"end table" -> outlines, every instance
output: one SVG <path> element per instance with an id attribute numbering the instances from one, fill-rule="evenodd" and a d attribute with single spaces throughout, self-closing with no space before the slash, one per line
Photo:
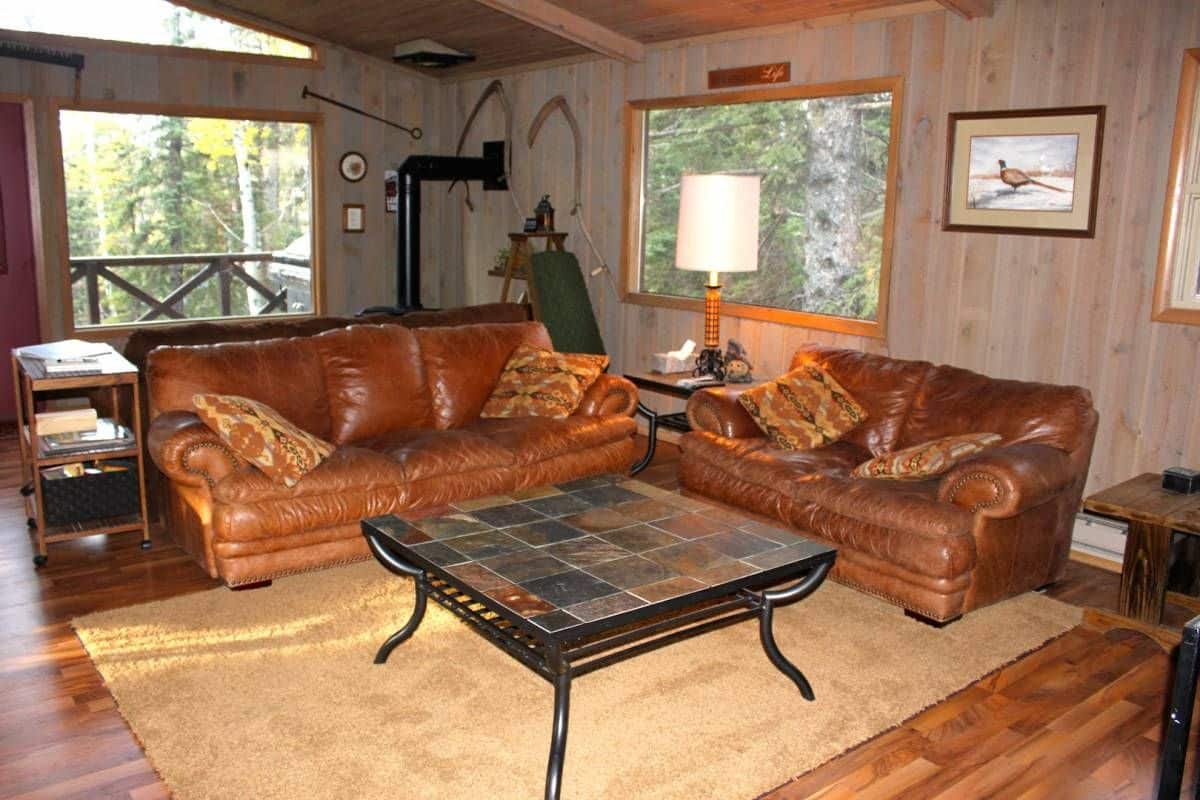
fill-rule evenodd
<path id="1" fill-rule="evenodd" d="M 1161 623 L 1167 589 L 1167 579 L 1173 531 L 1200 536 L 1200 494 L 1185 495 L 1169 492 L 1161 488 L 1161 474 L 1146 473 L 1092 495 L 1085 500 L 1084 508 L 1090 512 L 1127 521 L 1129 528 L 1122 565 L 1118 609 L 1122 615 L 1157 625 Z"/>

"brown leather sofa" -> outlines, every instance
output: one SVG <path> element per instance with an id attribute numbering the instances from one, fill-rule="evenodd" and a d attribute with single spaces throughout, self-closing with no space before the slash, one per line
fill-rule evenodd
<path id="1" fill-rule="evenodd" d="M 168 527 L 173 536 L 213 575 L 232 585 L 253 583 L 300 571 L 365 558 L 368 554 L 359 526 L 361 518 L 422 508 L 605 472 L 628 470 L 634 454 L 636 388 L 623 378 L 603 374 L 587 392 L 575 414 L 567 418 L 479 419 L 479 414 L 512 351 L 521 343 L 550 348 L 548 333 L 539 322 L 408 329 L 399 325 L 357 325 L 307 337 L 208 346 L 156 348 L 147 357 L 151 421 L 148 436 L 151 457 L 168 478 Z M 199 392 L 242 395 L 268 404 L 296 425 L 338 446 L 332 455 L 290 489 L 239 459 L 192 411 L 192 396 Z"/>
<path id="2" fill-rule="evenodd" d="M 497 322 L 522 322 L 530 319 L 529 305 L 505 302 L 432 310 L 414 310 L 401 315 L 375 314 L 363 317 L 325 316 L 310 317 L 268 316 L 251 320 L 210 320 L 140 327 L 132 332 L 122 348 L 122 355 L 139 369 L 142 381 L 140 397 L 143 425 L 149 422 L 148 392 L 144 381 L 148 354 L 157 347 L 201 345 L 315 335 L 322 332 L 355 324 L 398 324 L 407 327 L 434 327 Z M 165 515 L 166 480 L 148 459 L 146 479 L 149 512 L 152 520 L 162 520 Z M 92 393 L 92 403 L 102 414 L 112 416 L 113 412 L 109 407 L 110 393 L 105 390 Z M 125 405 L 118 415 L 123 419 L 129 419 L 129 409 Z M 148 449 L 144 454 L 149 459 Z"/>
<path id="3" fill-rule="evenodd" d="M 866 421 L 837 443 L 811 451 L 775 450 L 736 400 L 739 388 L 707 389 L 690 397 L 687 412 L 694 431 L 682 437 L 681 481 L 688 489 L 774 518 L 836 546 L 840 553 L 832 574 L 838 581 L 887 600 L 939 624 L 998 600 L 1054 582 L 1062 576 L 1068 556 L 1073 522 L 1086 479 L 1098 420 L 1088 391 L 1083 388 L 993 379 L 967 370 L 813 345 L 796 352 L 791 368 L 814 362 L 826 370 L 869 412 Z M 850 470 L 871 457 L 949 435 L 991 431 L 1003 436 L 1002 442 L 930 480 L 906 481 L 855 478 Z"/>

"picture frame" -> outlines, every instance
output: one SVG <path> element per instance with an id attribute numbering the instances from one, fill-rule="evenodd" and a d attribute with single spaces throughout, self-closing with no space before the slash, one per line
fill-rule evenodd
<path id="1" fill-rule="evenodd" d="M 953 113 L 949 115 L 942 230 L 949 231 L 1006 233 L 1010 234 L 1094 238 L 1097 211 L 1105 106 L 1080 106 L 1070 107 Z"/>
<path id="2" fill-rule="evenodd" d="M 364 204 L 343 204 L 342 221 L 343 232 L 350 233 L 361 233 L 365 232 L 365 208 Z"/>

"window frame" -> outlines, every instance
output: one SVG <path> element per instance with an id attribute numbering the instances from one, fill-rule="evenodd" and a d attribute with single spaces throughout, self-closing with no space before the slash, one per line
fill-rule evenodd
<path id="1" fill-rule="evenodd" d="M 257 108 L 222 107 L 115 101 L 61 99 L 50 103 L 50 118 L 53 122 L 50 133 L 55 189 L 55 212 L 61 221 L 56 227 L 57 246 L 61 255 L 58 276 L 61 283 L 59 299 L 65 335 L 88 339 L 110 340 L 149 327 L 168 327 L 204 321 L 226 324 L 251 324 L 268 320 L 313 318 L 325 315 L 324 202 L 322 187 L 324 138 L 323 115 L 318 112 L 302 112 Z M 72 111 L 249 120 L 308 124 L 310 128 L 310 172 L 312 199 L 309 210 L 311 235 L 310 278 L 312 309 L 306 312 L 282 312 L 263 315 L 194 318 L 105 325 L 77 325 L 74 316 L 74 301 L 70 272 L 70 250 L 66 180 L 61 131 L 60 111 Z"/>
<path id="2" fill-rule="evenodd" d="M 687 298 L 641 291 L 639 285 L 642 266 L 647 113 L 652 110 L 802 99 L 886 92 L 892 93 L 892 111 L 883 219 L 878 308 L 875 320 L 862 320 L 804 311 L 727 302 L 721 304 L 722 315 L 817 329 L 881 339 L 886 338 L 895 211 L 898 191 L 899 143 L 903 112 L 903 79 L 900 75 L 876 78 L 627 101 L 624 110 L 625 142 L 625 177 L 623 191 L 624 234 L 620 288 L 622 303 L 703 312 L 704 298 Z"/>
<path id="3" fill-rule="evenodd" d="M 256 64 L 325 69 L 323 47 L 313 40 L 272 29 L 264 24 L 237 18 L 232 14 L 205 8 L 199 4 L 177 0 L 166 0 L 182 8 L 301 45 L 309 48 L 311 56 L 303 57 L 192 47 L 182 45 L 156 44 L 37 31 L 30 31 L 0 28 L 0 38 L 23 43 L 53 47 L 58 49 L 87 51 L 94 48 L 110 51 L 168 57 L 195 58 Z"/>
<path id="4" fill-rule="evenodd" d="M 1200 117 L 1195 113 L 1200 101 L 1200 47 L 1184 51 L 1179 89 L 1157 263 L 1152 315 L 1152 321 L 1200 325 L 1200 297 L 1184 299 L 1183 295 L 1188 285 L 1197 286 L 1200 258 L 1193 257 L 1192 264 L 1181 263 L 1190 249 L 1194 257 L 1200 244 L 1200 220 L 1188 225 L 1188 208 L 1200 202 L 1200 192 L 1187 193 L 1188 173 L 1200 177 Z M 1193 150 L 1191 143 L 1199 143 Z"/>

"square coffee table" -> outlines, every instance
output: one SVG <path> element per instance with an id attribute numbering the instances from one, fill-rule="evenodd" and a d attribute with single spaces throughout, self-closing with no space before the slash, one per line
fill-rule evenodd
<path id="1" fill-rule="evenodd" d="M 452 505 L 450 514 L 406 521 L 392 514 L 363 520 L 362 530 L 375 557 L 393 573 L 415 579 L 415 607 L 409 620 L 380 646 L 374 662 L 380 664 L 419 628 L 429 597 L 448 608 L 496 645 L 554 685 L 555 700 L 545 799 L 557 800 L 561 788 L 572 678 L 651 649 L 753 616 L 759 619 L 759 636 L 767 658 L 796 685 L 805 700 L 815 699 L 807 679 L 778 649 L 771 630 L 775 606 L 807 597 L 823 582 L 836 557 L 835 549 L 783 529 L 618 475 L 605 475 Z"/>

